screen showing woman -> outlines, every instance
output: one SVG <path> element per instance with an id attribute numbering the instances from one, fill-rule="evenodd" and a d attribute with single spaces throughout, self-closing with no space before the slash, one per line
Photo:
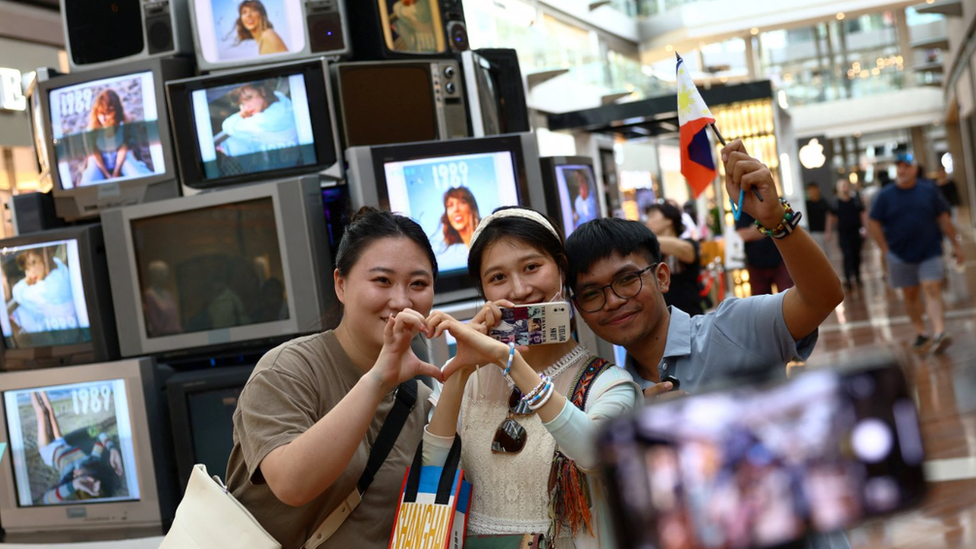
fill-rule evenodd
<path id="1" fill-rule="evenodd" d="M 298 0 L 201 0 L 194 2 L 195 14 L 199 44 L 204 58 L 212 63 L 240 60 L 244 61 L 264 57 L 304 51 L 305 45 L 302 2 Z"/>
<path id="2" fill-rule="evenodd" d="M 61 187 L 67 189 L 107 183 L 127 179 L 133 179 L 167 173 L 158 128 L 158 116 L 153 73 L 145 72 L 97 80 L 50 91 L 50 112 Z"/>
<path id="3" fill-rule="evenodd" d="M 471 237 L 481 219 L 498 207 L 519 204 L 516 175 L 512 152 L 494 152 L 440 157 L 385 163 L 384 168 L 391 210 L 411 217 L 422 226 L 430 239 L 437 258 L 439 271 L 446 274 L 467 269 L 467 256 Z"/>
<path id="4" fill-rule="evenodd" d="M 79 504 L 82 500 L 96 502 L 138 500 L 140 495 L 125 382 L 119 379 L 9 391 L 4 392 L 4 403 L 19 507 Z"/>
<path id="5" fill-rule="evenodd" d="M 0 317 L 4 345 L 8 349 L 17 349 L 85 343 L 91 341 L 90 325 L 79 263 L 78 241 L 67 240 L 6 248 L 0 251 L 0 277 L 7 311 Z"/>
<path id="6" fill-rule="evenodd" d="M 231 176 L 313 165 L 317 162 L 313 133 L 304 76 L 298 74 L 254 81 L 250 81 L 192 91 L 191 98 L 202 170 L 206 178 L 212 180 Z"/>

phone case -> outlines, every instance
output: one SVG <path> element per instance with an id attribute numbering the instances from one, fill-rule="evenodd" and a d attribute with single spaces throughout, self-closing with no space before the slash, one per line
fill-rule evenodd
<path id="1" fill-rule="evenodd" d="M 518 345 L 536 345 L 568 342 L 571 336 L 570 323 L 570 305 L 566 302 L 551 302 L 547 303 L 517 306 L 513 308 L 501 308 L 502 318 L 500 323 L 491 330 L 490 336 L 505 343 L 514 343 Z"/>

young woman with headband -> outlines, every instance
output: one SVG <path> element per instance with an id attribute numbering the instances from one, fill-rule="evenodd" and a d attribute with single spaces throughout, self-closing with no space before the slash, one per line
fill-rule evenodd
<path id="1" fill-rule="evenodd" d="M 506 535 L 517 536 L 545 534 L 555 547 L 607 547 L 612 543 L 600 483 L 585 475 L 598 465 L 592 434 L 601 422 L 637 407 L 643 400 L 639 389 L 627 372 L 601 360 L 574 341 L 516 348 L 484 335 L 501 320 L 501 307 L 565 300 L 566 257 L 562 240 L 552 223 L 538 212 L 521 208 L 504 208 L 483 219 L 473 236 L 468 262 L 469 272 L 487 303 L 471 322 L 463 324 L 443 313 L 434 312 L 426 323 L 434 338 L 448 331 L 458 340 L 458 353 L 444 369 L 447 380 L 424 436 L 425 464 L 443 464 L 457 431 L 462 439 L 462 465 L 474 488 L 465 549 L 476 549 L 483 536 Z M 570 398 L 580 388 L 589 390 L 580 409 Z"/>

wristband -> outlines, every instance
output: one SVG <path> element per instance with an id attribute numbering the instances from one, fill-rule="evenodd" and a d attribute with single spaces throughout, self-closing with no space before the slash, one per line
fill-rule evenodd
<path id="1" fill-rule="evenodd" d="M 506 378 L 508 378 L 512 367 L 515 351 L 515 344 L 512 342 L 510 342 L 509 345 L 510 350 L 506 366 L 502 375 Z"/>
<path id="2" fill-rule="evenodd" d="M 755 224 L 762 235 L 771 237 L 777 239 L 781 239 L 792 233 L 797 227 L 802 216 L 802 212 L 795 212 L 789 203 L 784 198 L 779 198 L 780 202 L 784 209 L 784 218 L 774 229 L 770 229 L 761 224 L 759 220 L 755 220 Z"/>

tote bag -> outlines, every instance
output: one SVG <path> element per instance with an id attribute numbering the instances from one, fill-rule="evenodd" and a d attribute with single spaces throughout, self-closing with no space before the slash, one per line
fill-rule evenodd
<path id="1" fill-rule="evenodd" d="M 471 484 L 464 479 L 463 470 L 459 469 L 461 446 L 460 437 L 456 437 L 444 466 L 422 466 L 422 441 L 419 446 L 413 462 L 405 476 L 399 505 L 390 544 L 390 549 L 459 549 L 463 547 L 467 523 L 467 514 L 471 498 Z"/>
<path id="2" fill-rule="evenodd" d="M 159 549 L 281 549 L 281 545 L 262 527 L 254 517 L 226 488 L 219 478 L 209 476 L 205 464 L 197 464 L 193 468 L 184 497 L 178 507 L 172 526 Z"/>

